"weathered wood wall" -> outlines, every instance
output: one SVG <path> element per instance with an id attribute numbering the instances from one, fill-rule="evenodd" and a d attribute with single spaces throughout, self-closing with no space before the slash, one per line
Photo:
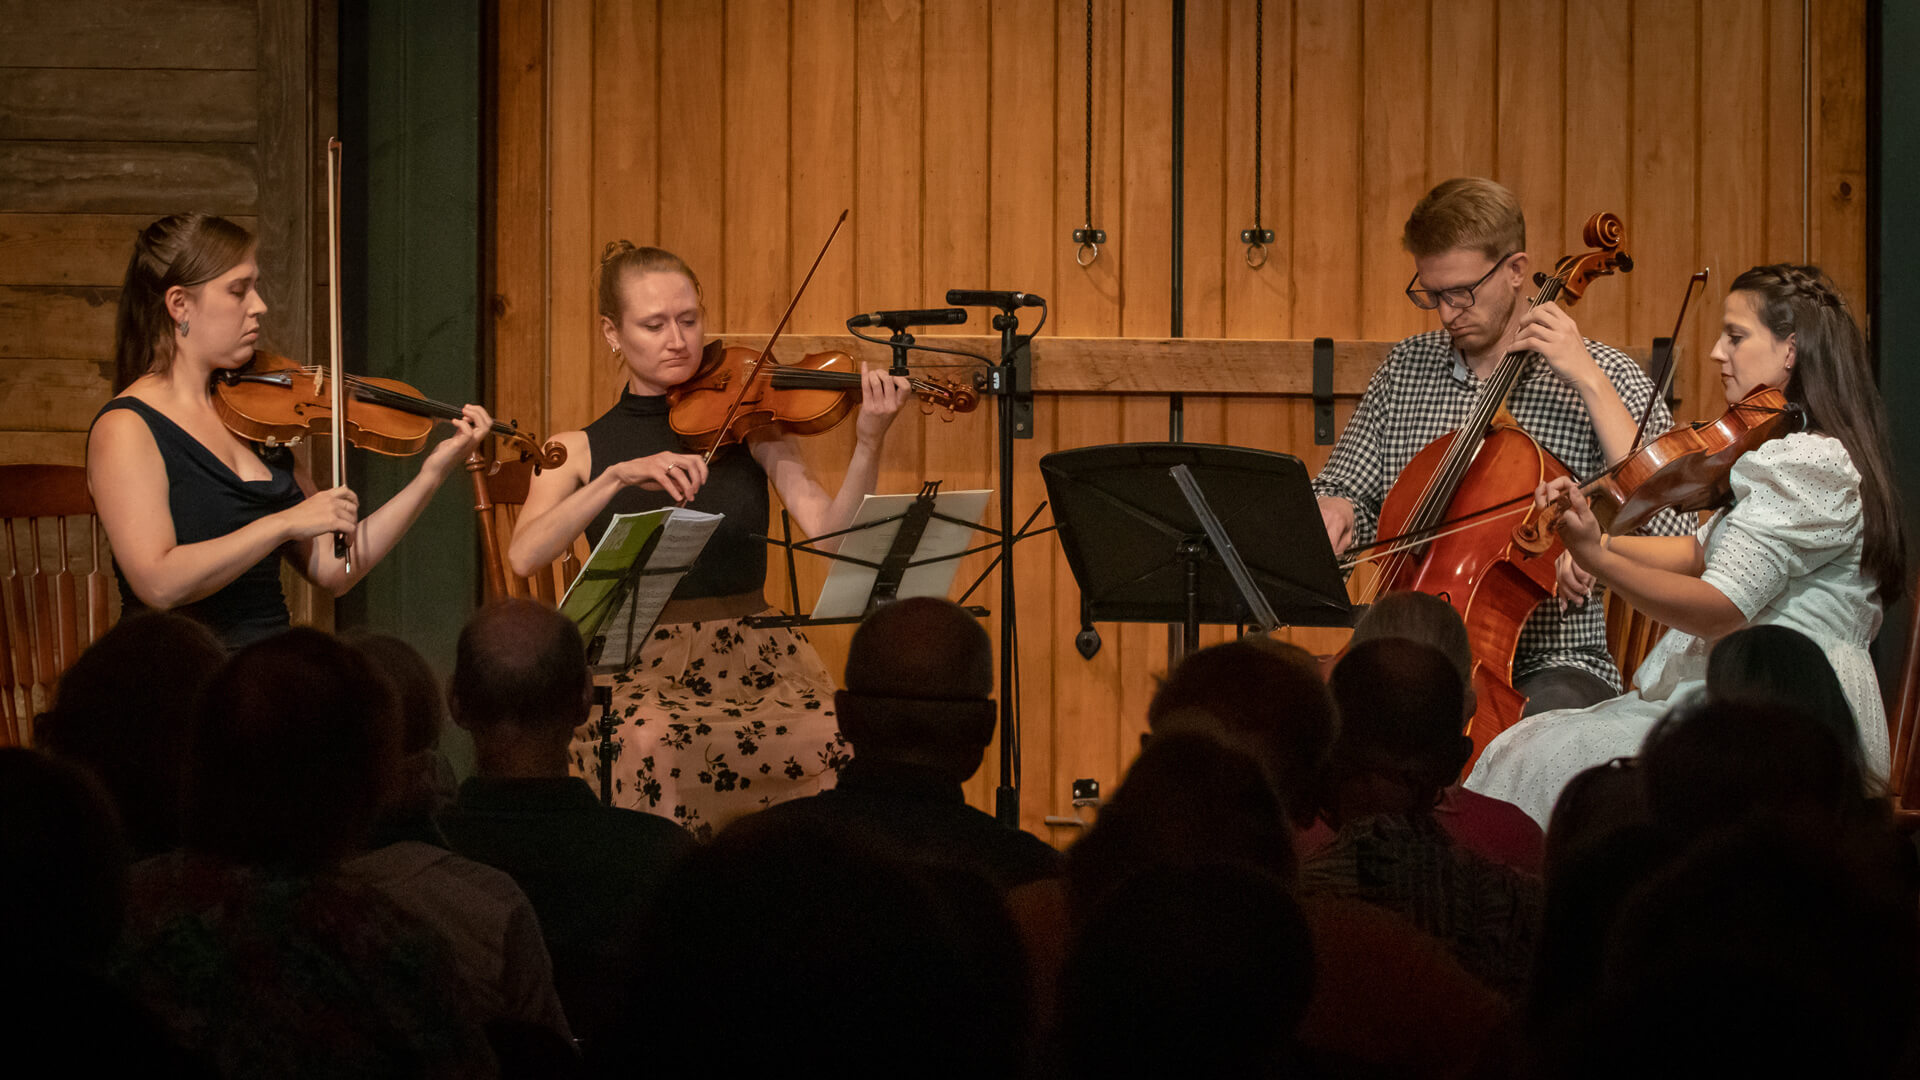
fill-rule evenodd
<path id="1" fill-rule="evenodd" d="M 712 331 L 764 334 L 843 206 L 854 215 L 794 319 L 798 333 L 831 333 L 852 312 L 937 305 L 948 287 L 1020 288 L 1052 300 L 1048 334 L 1157 339 L 1170 330 L 1172 4 L 1092 0 L 1092 177 L 1083 171 L 1087 5 L 1081 0 L 501 0 L 497 9 L 494 404 L 542 430 L 577 427 L 612 401 L 621 374 L 593 327 L 593 273 L 602 244 L 619 237 L 675 249 L 702 274 Z M 1399 293 L 1411 269 L 1397 242 L 1408 209 L 1435 182 L 1459 174 L 1489 174 L 1516 188 L 1527 207 L 1532 252 L 1549 261 L 1576 244 L 1586 216 L 1607 209 L 1624 216 L 1637 273 L 1598 284 L 1576 314 L 1591 337 L 1640 347 L 1668 330 L 1687 274 L 1710 264 L 1717 280 L 1686 339 L 1683 415 L 1713 410 L 1720 390 L 1706 356 L 1724 282 L 1751 263 L 1808 257 L 1826 265 L 1855 298 L 1865 281 L 1864 0 L 1813 0 L 1807 36 L 1800 0 L 1271 0 L 1256 37 L 1254 0 L 1186 4 L 1184 330 L 1193 337 L 1391 340 L 1430 325 Z M 1114 781 L 1133 753 L 1166 641 L 1159 627 L 1101 627 L 1108 645 L 1091 663 L 1072 651 L 1079 596 L 1055 545 L 1044 538 L 1022 548 L 1018 561 L 1025 825 L 1066 810 L 1072 777 Z M 1050 449 L 1167 436 L 1167 398 L 1153 395 L 1044 394 L 1037 405 L 1037 439 L 1019 443 L 1015 506 L 1022 516 L 1043 498 L 1035 461 Z M 992 486 L 993 423 L 985 411 L 952 423 L 906 415 L 892 433 L 881 488 L 905 492 L 929 476 L 951 488 Z M 1294 396 L 1188 396 L 1186 438 L 1292 451 L 1318 467 L 1308 403 Z M 1254 223 L 1255 56 L 1265 59 L 1260 220 L 1279 234 L 1266 266 L 1250 269 L 1237 234 Z M 1091 267 L 1076 266 L 1069 231 L 1082 223 L 1089 180 L 1093 219 L 1112 239 Z M 830 486 L 849 436 L 818 438 L 809 451 Z M 814 639 L 837 669 L 846 634 L 822 631 Z M 983 806 L 998 776 L 992 755 L 970 793 Z M 1803 144 L 1803 64 L 1809 65 L 1813 122 Z"/>
<path id="2" fill-rule="evenodd" d="M 262 347 L 303 358 L 324 347 L 325 254 L 320 146 L 332 131 L 334 104 L 333 3 L 283 0 L 0 0 L 0 190 L 0 462 L 83 463 L 86 427 L 111 392 L 114 310 L 135 234 L 158 216 L 192 210 L 228 215 L 260 236 L 261 291 L 269 307 Z M 324 621 L 328 612 L 302 587 L 291 594 L 299 621 Z"/>

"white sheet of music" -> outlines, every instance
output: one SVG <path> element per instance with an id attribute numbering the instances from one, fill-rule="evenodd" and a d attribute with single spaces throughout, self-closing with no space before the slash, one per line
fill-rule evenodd
<path id="1" fill-rule="evenodd" d="M 817 619 L 861 617 L 878 575 L 873 568 L 835 560 L 810 617 Z M 988 539 L 967 526 L 935 518 L 929 521 L 911 561 L 916 563 L 959 553 Z M 949 559 L 907 569 L 902 578 L 896 597 L 949 596 L 961 559 Z M 886 557 L 901 524 L 897 521 L 841 537 L 838 554 L 878 563 Z M 937 513 L 976 524 L 982 517 L 992 490 L 941 491 L 936 497 Z M 915 494 L 866 495 L 851 524 L 857 526 L 903 514 L 919 496 Z"/>
<path id="2" fill-rule="evenodd" d="M 588 647 L 590 668 L 596 675 L 626 670 L 635 659 L 668 600 L 721 521 L 723 516 L 681 508 L 667 508 L 645 514 L 617 514 L 560 604 L 561 612 L 582 626 Z M 644 553 L 646 573 L 630 574 L 628 569 Z M 631 581 L 610 612 L 605 606 Z"/>

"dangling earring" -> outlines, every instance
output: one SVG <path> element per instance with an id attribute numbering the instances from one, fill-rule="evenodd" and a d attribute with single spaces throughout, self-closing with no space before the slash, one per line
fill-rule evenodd
<path id="1" fill-rule="evenodd" d="M 189 334 L 189 321 L 183 318 L 178 325 L 179 335 L 184 338 Z"/>

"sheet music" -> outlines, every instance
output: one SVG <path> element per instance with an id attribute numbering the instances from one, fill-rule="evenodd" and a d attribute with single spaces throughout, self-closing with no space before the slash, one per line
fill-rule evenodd
<path id="1" fill-rule="evenodd" d="M 856 618 L 862 616 L 878 575 L 875 569 L 835 560 L 811 615 L 813 619 Z M 910 568 L 905 571 L 896 597 L 949 596 L 960 560 L 951 558 Z M 936 518 L 929 521 L 911 561 L 916 563 L 964 551 L 975 533 L 971 528 Z M 878 563 L 885 558 L 899 529 L 899 521 L 842 536 L 837 554 Z M 992 490 L 939 491 L 934 508 L 938 514 L 977 524 L 983 515 Z M 850 527 L 859 526 L 903 514 L 919 496 L 915 494 L 866 495 Z"/>
<path id="2" fill-rule="evenodd" d="M 680 508 L 665 508 L 642 514 L 616 514 L 558 607 L 561 613 L 580 626 L 591 670 L 595 674 L 617 673 L 630 667 L 680 580 L 691 567 L 724 516 Z"/>

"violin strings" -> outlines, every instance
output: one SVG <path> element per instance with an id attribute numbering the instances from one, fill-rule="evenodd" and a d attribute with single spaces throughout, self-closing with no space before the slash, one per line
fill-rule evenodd
<path id="1" fill-rule="evenodd" d="M 1476 450 L 1527 360 L 1527 355 L 1516 350 L 1506 353 L 1485 385 L 1470 414 L 1469 421 L 1460 431 L 1473 433 L 1472 438 L 1455 438 L 1419 499 L 1404 536 L 1422 535 L 1422 539 L 1356 560 L 1353 565 L 1415 549 L 1458 530 L 1426 535 L 1437 526 L 1473 459 Z M 1556 273 L 1545 280 L 1532 300 L 1533 307 L 1557 299 L 1565 279 L 1565 272 L 1557 268 Z M 1398 559 L 1386 566 L 1364 592 L 1367 601 L 1380 586 L 1380 582 L 1397 578 L 1405 559 Z"/>
<path id="2" fill-rule="evenodd" d="M 1449 528 L 1404 541 L 1369 555 L 1354 558 L 1342 565 L 1348 568 L 1373 561 L 1415 548 L 1429 542 L 1488 524 L 1503 518 L 1524 514 L 1528 508 L 1523 506 L 1494 511 L 1481 511 L 1471 516 L 1474 520 L 1463 520 Z"/>

